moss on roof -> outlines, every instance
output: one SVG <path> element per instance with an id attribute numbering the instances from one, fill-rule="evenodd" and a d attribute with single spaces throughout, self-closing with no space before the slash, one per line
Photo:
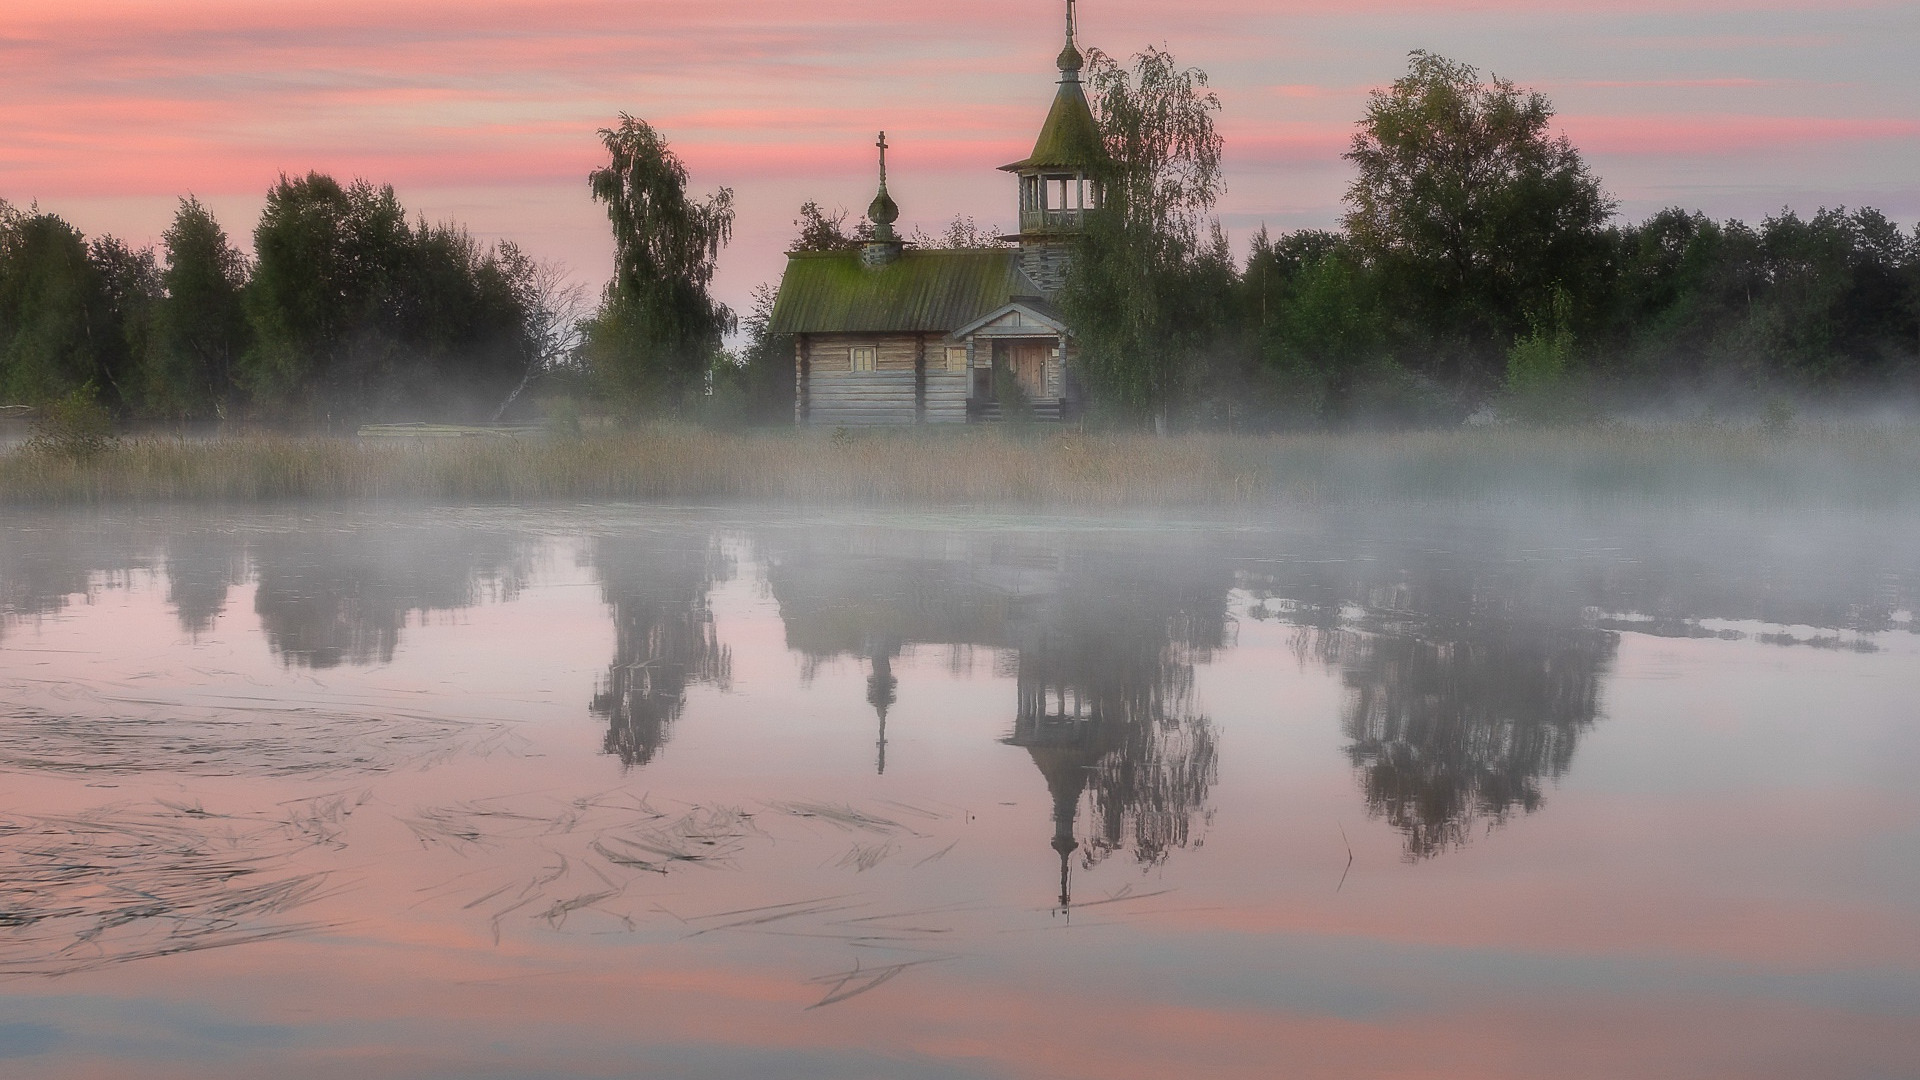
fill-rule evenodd
<path id="1" fill-rule="evenodd" d="M 1040 290 L 1020 271 L 1014 249 L 908 249 L 893 263 L 876 269 L 863 266 L 859 251 L 791 253 L 769 326 L 772 333 L 948 333 L 1007 303 L 1015 296 L 1039 296 Z"/>
<path id="2" fill-rule="evenodd" d="M 1109 161 L 1107 153 L 1081 84 L 1076 79 L 1063 80 L 1030 158 L 1001 167 L 1007 171 L 1052 168 L 1092 169 Z"/>

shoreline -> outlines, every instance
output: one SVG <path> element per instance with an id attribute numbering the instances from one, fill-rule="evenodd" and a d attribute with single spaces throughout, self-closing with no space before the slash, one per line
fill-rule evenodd
<path id="1" fill-rule="evenodd" d="M 687 501 L 833 506 L 1047 509 L 1256 508 L 1283 503 L 1463 500 L 1643 500 L 1754 505 L 1920 505 L 1920 429 L 1813 425 L 1785 435 L 1725 426 L 1546 429 L 1494 427 L 1399 433 L 1298 434 L 1273 436 L 1092 434 L 1063 429 L 925 431 L 909 429 L 721 432 L 681 425 L 657 425 L 626 432 L 573 437 L 366 439 L 261 434 L 209 439 L 135 436 L 91 454 L 0 450 L 0 506 L 395 500 L 482 504 Z"/>

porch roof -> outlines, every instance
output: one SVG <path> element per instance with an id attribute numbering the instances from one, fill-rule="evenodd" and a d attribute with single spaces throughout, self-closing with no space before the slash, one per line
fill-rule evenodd
<path id="1" fill-rule="evenodd" d="M 1050 331 L 1058 336 L 1068 333 L 1064 316 L 1057 307 L 1037 298 L 1021 297 L 1012 300 L 955 329 L 950 336 L 961 339 L 970 334 L 979 333 L 989 336 L 1032 336 L 1039 331 Z M 1021 314 L 1023 323 L 1029 319 L 1036 325 L 1014 328 L 998 327 L 993 325 L 1016 311 Z"/>

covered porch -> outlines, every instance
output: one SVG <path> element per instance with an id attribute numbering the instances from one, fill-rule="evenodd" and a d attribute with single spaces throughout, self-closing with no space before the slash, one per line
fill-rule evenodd
<path id="1" fill-rule="evenodd" d="M 1026 410 L 1034 420 L 1059 421 L 1071 416 L 1077 396 L 1071 390 L 1068 367 L 1072 343 L 1060 314 L 1043 301 L 1021 297 L 955 331 L 949 340 L 966 348 L 969 379 L 966 412 L 969 423 L 992 422 L 1008 419 L 1011 409 Z"/>

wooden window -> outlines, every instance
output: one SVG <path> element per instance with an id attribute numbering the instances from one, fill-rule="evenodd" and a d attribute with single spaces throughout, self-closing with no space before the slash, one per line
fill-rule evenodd
<path id="1" fill-rule="evenodd" d="M 852 346 L 850 350 L 850 370 L 856 372 L 870 372 L 876 370 L 877 365 L 878 349 L 874 346 Z"/>
<path id="2" fill-rule="evenodd" d="M 950 346 L 946 348 L 945 365 L 946 370 L 952 372 L 961 372 L 967 370 L 967 350 L 965 346 Z"/>

